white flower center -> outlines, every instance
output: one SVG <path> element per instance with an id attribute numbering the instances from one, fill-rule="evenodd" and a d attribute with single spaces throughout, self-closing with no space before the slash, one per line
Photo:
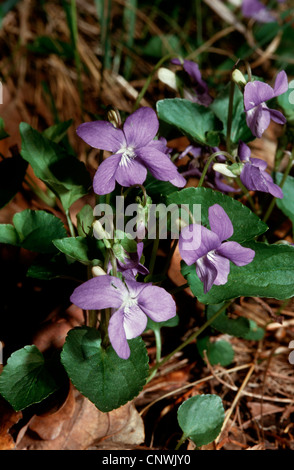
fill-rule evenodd
<path id="1" fill-rule="evenodd" d="M 136 156 L 135 152 L 133 147 L 123 147 L 116 153 L 120 153 L 122 154 L 121 159 L 119 165 L 122 166 L 128 166 L 129 162 L 135 158 Z"/>
<path id="2" fill-rule="evenodd" d="M 132 297 L 129 295 L 128 295 L 124 297 L 122 306 L 127 314 L 130 309 L 131 311 L 132 306 L 137 305 L 138 305 L 137 299 Z"/>

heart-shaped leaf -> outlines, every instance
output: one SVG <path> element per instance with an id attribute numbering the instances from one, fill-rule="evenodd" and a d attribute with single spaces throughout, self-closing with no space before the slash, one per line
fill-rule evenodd
<path id="1" fill-rule="evenodd" d="M 294 296 L 294 247 L 282 245 L 269 245 L 265 243 L 250 242 L 243 245 L 255 250 L 255 256 L 252 262 L 245 266 L 238 267 L 231 263 L 230 272 L 227 283 L 221 286 L 213 285 L 206 295 L 203 291 L 203 285 L 196 273 L 195 265 L 188 266 L 182 263 L 182 273 L 186 279 L 194 295 L 198 298 L 199 302 L 206 304 L 216 304 L 234 298 L 242 296 L 255 297 L 266 297 L 278 299 L 278 300 L 287 299 Z"/>
<path id="2" fill-rule="evenodd" d="M 104 412 L 108 412 L 121 406 L 129 401 L 139 394 L 145 384 L 149 369 L 148 364 L 148 358 L 145 345 L 141 338 L 137 338 L 129 340 L 129 344 L 131 352 L 129 359 L 125 360 L 120 358 L 111 346 L 106 349 L 102 348 L 100 334 L 95 328 L 82 327 L 73 329 L 69 332 L 61 355 L 61 360 L 72 382 L 79 391 L 96 405 L 98 409 Z"/>
<path id="3" fill-rule="evenodd" d="M 166 99 L 158 101 L 156 105 L 159 119 L 177 128 L 185 135 L 191 139 L 203 145 L 213 146 L 217 144 L 216 132 L 214 132 L 220 123 L 216 118 L 214 114 L 210 109 L 198 104 L 185 99 L 176 98 L 174 99 Z"/>
<path id="4" fill-rule="evenodd" d="M 177 416 L 179 425 L 184 433 L 184 437 L 191 439 L 195 443 L 197 447 L 208 444 L 217 438 L 220 432 L 224 421 L 224 410 L 221 398 L 216 395 L 200 395 L 194 396 L 185 401 L 179 408 Z"/>
<path id="5" fill-rule="evenodd" d="M 17 411 L 21 410 L 33 404 L 41 401 L 58 389 L 59 386 L 45 362 L 43 355 L 34 344 L 23 348 L 13 353 L 8 360 L 0 376 L 0 393 L 11 405 Z"/>
<path id="6" fill-rule="evenodd" d="M 215 204 L 219 204 L 225 211 L 233 224 L 234 232 L 230 240 L 240 243 L 251 240 L 255 237 L 263 233 L 268 229 L 267 225 L 263 222 L 248 208 L 240 202 L 228 196 L 209 188 L 194 188 L 190 187 L 173 193 L 166 197 L 167 204 L 187 205 L 191 214 L 196 213 L 197 216 L 200 209 L 201 211 L 201 223 L 206 226 L 209 226 L 208 213 L 209 207 Z M 184 220 L 187 220 L 187 212 L 183 212 Z"/>

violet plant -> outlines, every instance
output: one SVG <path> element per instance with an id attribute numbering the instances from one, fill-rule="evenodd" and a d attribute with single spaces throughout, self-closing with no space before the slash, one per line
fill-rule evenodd
<path id="1" fill-rule="evenodd" d="M 175 59 L 172 64 L 183 64 L 184 70 L 193 77 L 194 94 L 161 100 L 156 103 L 156 109 L 142 107 L 129 114 L 123 122 L 118 111 L 110 112 L 104 120 L 81 123 L 77 129 L 77 138 L 100 151 L 100 161 L 92 180 L 85 165 L 65 149 L 60 138 L 71 123 L 63 123 L 42 133 L 25 123 L 20 124 L 22 147 L 16 161 L 22 166 L 24 175 L 27 164 L 31 165 L 36 175 L 48 188 L 52 205 L 57 201 L 62 206 L 68 227 L 58 217 L 44 210 L 26 210 L 15 214 L 12 224 L 0 224 L 0 242 L 36 252 L 39 256 L 28 270 L 27 276 L 47 280 L 65 277 L 72 279 L 73 287 L 69 301 L 84 311 L 86 324 L 70 329 L 56 366 L 32 344 L 15 351 L 8 360 L 0 377 L 0 393 L 17 411 L 43 400 L 61 387 L 66 377 L 102 411 L 107 412 L 117 408 L 136 397 L 144 386 L 173 355 L 197 338 L 210 325 L 227 312 L 229 306 L 241 296 L 288 299 L 294 296 L 294 249 L 292 245 L 271 243 L 266 238 L 271 229 L 266 223 L 276 202 L 284 198 L 282 187 L 286 183 L 293 160 L 293 148 L 287 166 L 277 183 L 276 174 L 270 175 L 265 161 L 251 156 L 249 144 L 256 136 L 260 138 L 272 119 L 286 130 L 289 123 L 278 108 L 287 113 L 277 99 L 289 89 L 285 71 L 278 74 L 273 88 L 256 77 L 237 86 L 233 80 L 212 99 L 195 63 Z M 157 350 L 161 352 L 162 340 L 160 328 L 177 323 L 177 292 L 188 287 L 209 314 L 209 307 L 217 307 L 214 313 L 189 337 L 163 358 L 158 353 L 150 368 L 144 336 L 145 328 L 154 330 Z M 205 432 L 197 444 L 202 445 L 217 437 L 224 419 L 220 397 L 208 396 L 200 400 L 207 414 L 215 412 L 215 423 L 212 419 L 213 433 L 201 415 Z M 170 289 L 168 281 L 168 267 L 177 244 L 182 259 L 181 272 L 186 280 L 186 284 Z M 182 155 L 173 154 L 166 141 L 173 134 L 187 136 L 191 144 Z M 73 223 L 70 211 L 73 203 L 92 192 L 92 185 L 97 203 L 95 208 L 86 203 Z M 156 257 L 161 239 L 168 240 L 170 248 L 165 268 L 157 270 Z M 197 157 L 198 186 L 184 188 L 191 174 L 191 160 Z M 186 427 L 190 408 L 186 405 L 178 411 L 185 438 L 191 437 Z M 246 331 L 247 338 L 261 339 L 265 331 L 251 324 Z M 176 212 L 176 218 L 159 216 L 159 207 L 163 202 L 170 211 L 172 205 Z M 116 205 L 121 199 L 133 210 L 123 212 Z M 200 220 L 194 220 L 195 207 L 200 208 Z M 190 163 L 181 163 L 190 150 Z M 223 186 L 217 184 L 220 173 L 224 177 Z M 165 134 L 159 133 L 160 124 L 164 124 Z M 264 103 L 272 99 L 271 109 Z M 151 209 L 155 210 L 155 218 L 151 218 Z M 257 211 L 257 198 L 262 211 Z M 179 237 L 170 237 L 177 232 Z"/>

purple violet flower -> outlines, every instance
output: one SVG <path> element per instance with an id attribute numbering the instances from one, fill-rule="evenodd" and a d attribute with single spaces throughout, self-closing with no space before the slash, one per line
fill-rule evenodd
<path id="1" fill-rule="evenodd" d="M 274 88 L 265 83 L 258 81 L 249 82 L 245 85 L 244 92 L 244 103 L 246 115 L 246 120 L 247 124 L 254 136 L 260 138 L 269 125 L 271 119 L 277 123 L 282 125 L 286 123 L 286 119 L 282 113 L 276 110 L 268 108 L 265 102 L 284 93 L 288 90 L 288 81 L 285 71 L 281 71 L 276 78 Z"/>
<path id="2" fill-rule="evenodd" d="M 251 151 L 249 147 L 245 143 L 240 141 L 238 148 L 238 155 L 240 159 L 244 165 L 240 174 L 240 178 L 242 183 L 248 190 L 259 191 L 269 193 L 275 197 L 279 198 L 283 198 L 283 194 L 282 190 L 278 185 L 273 182 L 272 177 L 266 172 L 267 164 L 264 160 L 256 158 L 250 157 Z"/>
<path id="3" fill-rule="evenodd" d="M 167 155 L 168 151 L 164 144 L 164 140 L 154 140 L 159 128 L 159 122 L 156 114 L 153 109 L 146 107 L 142 107 L 127 117 L 122 129 L 117 128 L 109 122 L 105 121 L 98 121 L 83 123 L 77 128 L 77 133 L 86 143 L 95 148 L 112 152 L 110 156 L 101 163 L 94 177 L 93 186 L 95 193 L 101 195 L 108 194 L 114 190 L 116 181 L 122 186 L 128 187 L 134 184 L 143 184 L 147 175 L 147 169 L 156 179 L 164 181 L 169 181 L 177 187 L 184 187 L 186 183 L 186 179 L 179 174 L 177 168 Z"/>
<path id="4" fill-rule="evenodd" d="M 135 280 L 135 276 L 138 274 L 141 274 L 145 276 L 149 274 L 149 270 L 142 264 L 140 262 L 143 253 L 143 249 L 144 245 L 142 241 L 137 244 L 137 252 L 131 253 L 127 253 L 124 249 L 125 253 L 125 258 L 123 261 L 117 259 L 117 267 L 118 271 L 123 273 L 123 277 L 128 280 L 128 279 Z M 111 262 L 109 265 L 109 269 L 111 269 Z"/>
<path id="5" fill-rule="evenodd" d="M 222 207 L 217 204 L 215 204 L 209 208 L 208 215 L 211 230 L 201 226 L 201 238 L 199 247 L 199 237 L 196 236 L 199 232 L 199 226 L 193 224 L 184 228 L 181 232 L 179 240 L 179 250 L 182 258 L 188 266 L 196 263 L 196 272 L 199 278 L 204 285 L 204 291 L 205 295 L 213 285 L 223 285 L 227 283 L 228 277 L 230 270 L 230 261 L 239 266 L 250 264 L 256 254 L 253 249 L 242 247 L 239 243 L 232 241 L 223 242 L 233 235 L 233 226 L 230 219 Z"/>
<path id="6" fill-rule="evenodd" d="M 183 91 L 184 93 L 184 98 L 207 107 L 210 105 L 213 100 L 209 93 L 207 84 L 203 80 L 199 68 L 198 64 L 192 61 L 186 60 L 181 61 L 180 59 L 172 59 L 171 62 L 176 65 L 181 65 L 189 78 L 189 86 L 185 86 Z"/>
<path id="7" fill-rule="evenodd" d="M 244 17 L 248 18 L 252 18 L 261 23 L 267 23 L 276 21 L 276 19 L 266 7 L 266 6 L 262 4 L 259 0 L 243 0 L 242 3 L 242 13 Z"/>
<path id="8" fill-rule="evenodd" d="M 112 346 L 120 358 L 127 359 L 130 355 L 130 349 L 127 340 L 132 339 L 142 334 L 146 327 L 147 323 L 147 316 L 156 322 L 166 321 L 172 318 L 176 315 L 176 305 L 171 295 L 162 288 L 148 283 L 139 283 L 133 280 L 125 280 L 125 282 L 116 277 L 105 275 L 90 279 L 75 289 L 71 297 L 71 302 L 81 308 L 85 309 L 98 310 L 108 308 L 113 308 L 108 328 L 109 339 Z"/>

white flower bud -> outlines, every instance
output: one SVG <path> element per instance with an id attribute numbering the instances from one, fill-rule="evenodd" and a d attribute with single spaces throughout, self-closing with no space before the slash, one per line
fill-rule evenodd
<path id="1" fill-rule="evenodd" d="M 164 67 L 158 69 L 158 79 L 166 85 L 168 85 L 168 86 L 176 91 L 177 89 L 176 74 L 172 71 L 166 68 L 162 68 Z"/>
<path id="2" fill-rule="evenodd" d="M 232 73 L 232 78 L 234 82 L 242 88 L 244 88 L 247 83 L 247 82 L 244 76 L 239 69 L 235 69 Z"/>
<path id="3" fill-rule="evenodd" d="M 234 178 L 238 175 L 236 175 L 230 170 L 228 165 L 223 163 L 215 163 L 213 166 L 214 171 L 216 171 L 228 177 L 230 177 Z"/>
<path id="4" fill-rule="evenodd" d="M 93 277 L 97 277 L 102 275 L 106 275 L 106 272 L 99 266 L 93 266 L 91 272 L 92 270 L 92 273 Z"/>

